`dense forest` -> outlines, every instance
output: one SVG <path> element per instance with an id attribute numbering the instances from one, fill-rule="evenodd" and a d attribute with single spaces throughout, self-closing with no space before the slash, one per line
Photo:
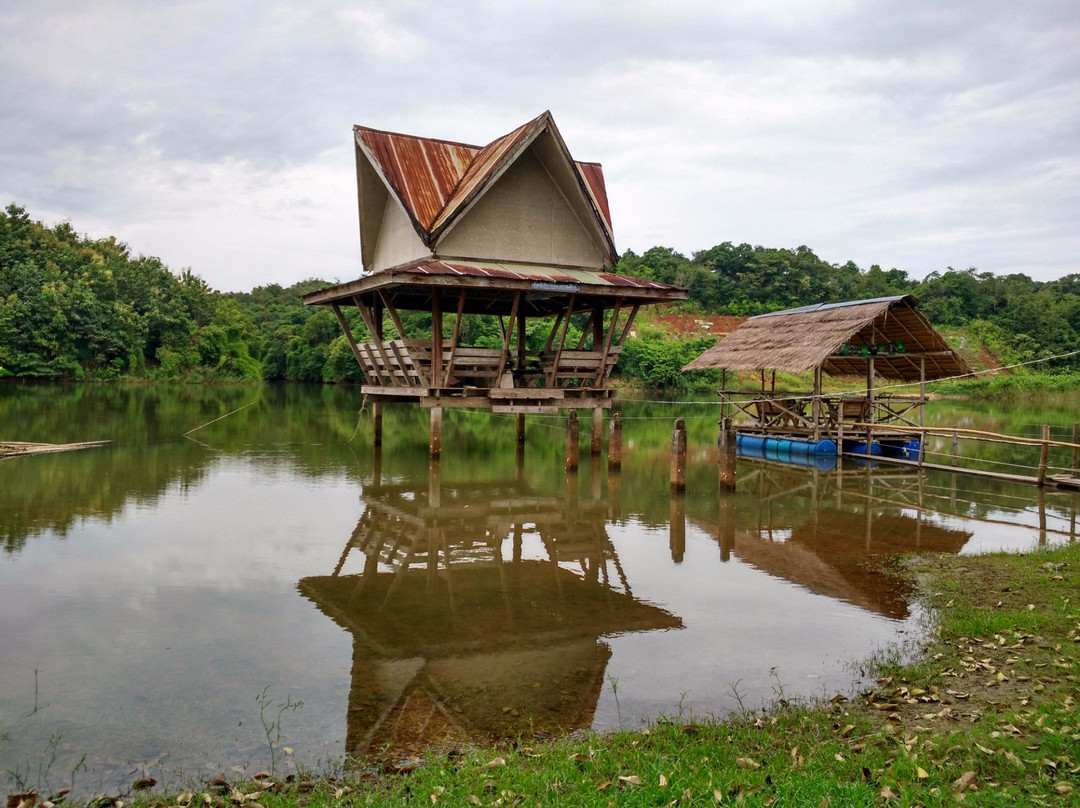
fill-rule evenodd
<path id="1" fill-rule="evenodd" d="M 303 307 L 300 296 L 327 283 L 313 278 L 285 288 L 273 283 L 245 293 L 217 293 L 189 269 L 175 274 L 157 258 L 137 255 L 115 238 L 88 240 L 66 222 L 50 227 L 31 219 L 25 210 L 13 204 L 0 214 L 0 375 L 45 379 L 276 380 L 315 382 L 360 381 L 360 373 L 333 314 L 322 307 Z M 688 257 L 666 247 L 655 247 L 640 255 L 628 250 L 617 264 L 618 272 L 688 287 L 691 297 L 681 310 L 694 313 L 750 315 L 807 304 L 913 293 L 934 325 L 961 327 L 1005 363 L 1019 363 L 1080 350 L 1080 273 L 1041 283 L 1022 274 L 1002 275 L 949 268 L 915 281 L 904 270 L 827 263 L 806 246 L 790 249 L 723 243 Z M 628 382 L 651 388 L 686 389 L 687 380 L 680 367 L 711 344 L 710 340 L 673 339 L 645 318 L 623 351 L 617 372 Z M 489 318 L 464 318 L 462 338 L 476 345 L 500 346 L 499 326 Z M 404 322 L 411 336 L 426 336 L 431 318 L 412 313 Z M 1080 370 L 1080 356 L 1045 362 L 1051 372 Z M 546 336 L 546 324 L 537 323 L 527 336 L 531 348 Z M 359 338 L 367 337 L 362 323 L 352 323 Z"/>

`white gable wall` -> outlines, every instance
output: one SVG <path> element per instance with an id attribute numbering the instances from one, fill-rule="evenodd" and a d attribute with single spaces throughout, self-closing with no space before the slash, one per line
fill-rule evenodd
<path id="1" fill-rule="evenodd" d="M 387 194 L 380 225 L 377 232 L 377 239 L 372 259 L 372 270 L 376 271 L 397 266 L 428 257 L 432 255 L 415 230 L 410 219 L 392 195 Z"/>
<path id="2" fill-rule="evenodd" d="M 604 253 L 595 243 L 531 148 L 518 159 L 435 246 L 436 253 L 442 256 L 601 268 L 605 266 Z"/>

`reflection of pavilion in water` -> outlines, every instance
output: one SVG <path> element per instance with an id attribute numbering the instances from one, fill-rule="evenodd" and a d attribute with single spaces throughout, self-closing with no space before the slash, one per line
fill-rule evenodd
<path id="1" fill-rule="evenodd" d="M 741 475 L 735 496 L 720 496 L 717 523 L 722 560 L 728 560 L 731 554 L 768 574 L 791 581 L 811 591 L 899 620 L 907 616 L 913 592 L 909 583 L 884 574 L 869 560 L 873 557 L 920 552 L 958 554 L 973 532 L 937 524 L 923 504 L 923 474 L 904 471 L 897 472 L 840 465 L 830 472 L 800 469 L 763 461 L 751 464 L 752 470 Z"/>
<path id="2" fill-rule="evenodd" d="M 606 501 L 577 499 L 569 490 L 566 498 L 535 495 L 521 481 L 441 484 L 435 463 L 426 492 L 408 484 L 369 486 L 361 498 L 366 507 L 332 575 L 302 578 L 299 590 L 353 636 L 353 659 L 345 751 L 353 757 L 403 756 L 431 748 L 484 744 L 525 734 L 561 733 L 591 726 L 610 653 L 602 635 L 683 627 L 678 617 L 634 598 L 606 530 Z M 354 552 L 364 561 L 361 574 L 342 574 Z"/>

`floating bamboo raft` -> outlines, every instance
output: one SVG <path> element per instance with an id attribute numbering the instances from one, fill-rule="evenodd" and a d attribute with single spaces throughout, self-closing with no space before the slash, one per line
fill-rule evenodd
<path id="1" fill-rule="evenodd" d="M 0 460 L 22 456 L 71 451 L 101 446 L 111 441 L 90 441 L 61 444 L 18 442 L 0 442 Z"/>

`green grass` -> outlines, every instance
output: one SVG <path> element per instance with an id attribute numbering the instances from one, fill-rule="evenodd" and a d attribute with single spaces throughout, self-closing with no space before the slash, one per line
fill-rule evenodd
<path id="1" fill-rule="evenodd" d="M 1076 805 L 1080 789 L 1080 611 L 1077 573 L 1080 569 L 1080 543 L 1034 554 L 913 558 L 895 567 L 919 579 L 929 616 L 925 644 L 914 661 L 902 666 L 891 653 L 879 656 L 877 687 L 849 701 L 840 697 L 814 706 L 778 704 L 764 712 L 745 711 L 724 721 L 659 721 L 644 731 L 581 735 L 549 743 L 522 743 L 450 757 L 434 757 L 410 773 L 335 773 L 313 781 L 209 786 L 203 783 L 185 794 L 145 792 L 134 797 L 134 808 L 168 805 L 211 806 L 258 804 L 266 808 L 415 805 L 482 806 L 570 805 L 575 806 L 935 806 Z"/>

